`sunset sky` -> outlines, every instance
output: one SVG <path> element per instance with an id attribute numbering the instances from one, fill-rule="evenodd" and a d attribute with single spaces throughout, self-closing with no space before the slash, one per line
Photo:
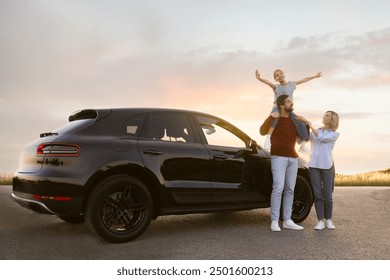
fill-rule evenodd
<path id="1" fill-rule="evenodd" d="M 255 79 L 255 68 L 259 69 L 263 77 L 273 82 L 273 71 L 278 68 L 284 69 L 287 80 L 298 80 L 322 71 L 323 77 L 298 86 L 294 94 L 295 112 L 306 117 L 319 127 L 325 110 L 335 110 L 340 116 L 339 138 L 334 151 L 337 173 L 350 174 L 390 168 L 390 2 L 386 0 L 367 1 L 337 0 L 319 1 L 299 0 L 295 1 L 245 0 L 235 1 L 197 0 L 123 0 L 113 1 L 91 0 L 70 1 L 32 0 L 0 0 L 0 148 L 0 173 L 11 173 L 17 170 L 20 151 L 43 132 L 49 131 L 66 123 L 70 113 L 83 108 L 139 107 L 165 107 L 191 109 L 219 116 L 238 126 L 262 145 L 265 139 L 257 133 L 259 126 L 270 113 L 273 97 L 271 89 Z"/>

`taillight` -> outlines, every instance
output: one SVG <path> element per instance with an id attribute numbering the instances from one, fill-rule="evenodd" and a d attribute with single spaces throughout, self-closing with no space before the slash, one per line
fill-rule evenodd
<path id="1" fill-rule="evenodd" d="M 33 197 L 35 199 L 42 200 L 46 200 L 63 201 L 68 201 L 72 200 L 72 197 L 55 196 L 46 196 L 38 195 L 34 194 Z"/>
<path id="2" fill-rule="evenodd" d="M 38 146 L 37 151 L 37 156 L 52 156 L 73 157 L 77 157 L 80 153 L 80 148 L 79 146 L 74 144 L 56 143 L 46 143 Z"/>

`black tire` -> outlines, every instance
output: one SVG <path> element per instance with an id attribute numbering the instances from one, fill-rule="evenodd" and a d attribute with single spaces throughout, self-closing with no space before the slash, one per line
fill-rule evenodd
<path id="1" fill-rule="evenodd" d="M 87 226 L 94 231 L 98 233 L 101 237 L 110 242 L 116 243 L 127 242 L 136 238 L 144 232 L 148 226 L 153 215 L 153 202 L 151 194 L 145 185 L 140 181 L 132 176 L 120 175 L 115 175 L 105 179 L 93 190 L 88 199 L 85 213 Z"/>
<path id="2" fill-rule="evenodd" d="M 308 181 L 302 176 L 298 175 L 295 187 L 293 204 L 292 211 L 292 219 L 295 223 L 299 223 L 305 220 L 310 213 L 313 202 L 313 196 L 311 187 Z"/>
<path id="3" fill-rule="evenodd" d="M 80 215 L 78 216 L 57 216 L 57 217 L 66 222 L 71 223 L 75 223 L 75 224 L 79 223 L 83 223 L 85 221 L 84 216 Z"/>

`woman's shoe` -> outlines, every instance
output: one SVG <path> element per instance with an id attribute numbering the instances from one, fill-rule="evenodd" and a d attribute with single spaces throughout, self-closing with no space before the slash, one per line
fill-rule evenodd
<path id="1" fill-rule="evenodd" d="M 314 229 L 317 230 L 321 230 L 325 228 L 325 224 L 323 220 L 319 220 L 315 226 Z"/>
<path id="2" fill-rule="evenodd" d="M 327 219 L 329 220 L 326 220 L 326 228 L 331 229 L 335 229 L 335 227 L 331 219 Z"/>

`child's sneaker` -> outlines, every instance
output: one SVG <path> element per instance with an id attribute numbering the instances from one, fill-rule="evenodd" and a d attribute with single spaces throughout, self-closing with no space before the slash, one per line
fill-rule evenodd
<path id="1" fill-rule="evenodd" d="M 298 151 L 304 154 L 309 154 L 310 152 L 308 148 L 306 146 L 306 142 L 304 141 L 302 141 L 301 145 Z"/>
<path id="2" fill-rule="evenodd" d="M 270 144 L 271 146 L 270 139 L 270 135 L 268 134 L 267 133 L 264 145 L 264 149 L 268 151 L 270 151 Z"/>

